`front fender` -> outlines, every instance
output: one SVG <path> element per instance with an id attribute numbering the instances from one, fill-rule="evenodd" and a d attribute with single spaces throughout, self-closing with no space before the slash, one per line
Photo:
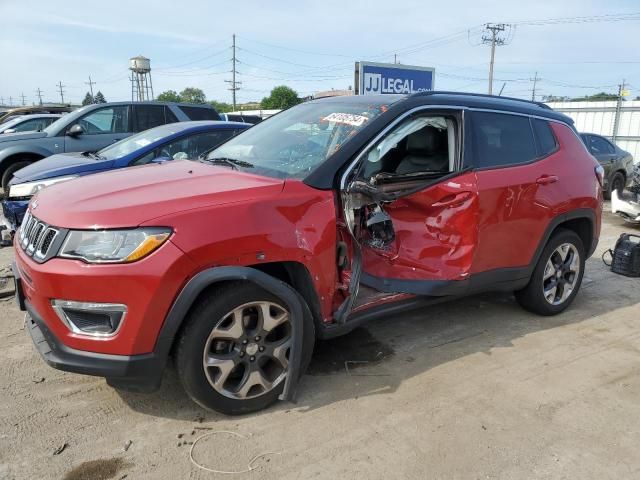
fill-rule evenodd
<path id="1" fill-rule="evenodd" d="M 160 333 L 154 353 L 167 357 L 179 329 L 200 293 L 206 288 L 219 282 L 240 280 L 251 282 L 266 290 L 285 302 L 291 314 L 291 319 L 293 326 L 293 338 L 289 361 L 290 369 L 286 378 L 283 392 L 280 396 L 280 400 L 289 400 L 293 398 L 301 367 L 302 357 L 303 331 L 305 314 L 310 318 L 311 314 L 307 305 L 298 293 L 285 283 L 263 272 L 249 267 L 232 266 L 230 267 L 216 267 L 205 270 L 197 274 L 189 281 L 178 295 L 170 310 Z"/>

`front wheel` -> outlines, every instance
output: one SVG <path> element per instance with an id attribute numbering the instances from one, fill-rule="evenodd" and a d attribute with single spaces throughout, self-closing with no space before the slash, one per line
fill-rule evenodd
<path id="1" fill-rule="evenodd" d="M 584 273 L 585 261 L 585 252 L 582 240 L 575 232 L 569 230 L 561 229 L 554 234 L 545 247 L 534 270 L 528 285 L 523 289 L 515 292 L 516 298 L 524 308 L 538 314 L 548 316 L 557 314 L 563 311 L 571 304 L 579 290 Z"/>
<path id="2" fill-rule="evenodd" d="M 247 283 L 231 283 L 215 290 L 194 308 L 180 337 L 176 353 L 176 363 L 179 377 L 188 395 L 201 406 L 226 414 L 243 414 L 263 409 L 275 402 L 282 391 L 289 368 L 289 357 L 293 336 L 293 322 L 284 302 L 256 285 Z M 303 331 L 301 374 L 309 363 L 315 339 L 312 319 L 306 319 Z"/>
<path id="3" fill-rule="evenodd" d="M 33 162 L 25 161 L 18 161 L 11 164 L 7 167 L 2 175 L 1 180 L 1 185 L 6 197 L 8 196 L 8 186 L 14 175 L 17 171 L 31 164 Z"/>

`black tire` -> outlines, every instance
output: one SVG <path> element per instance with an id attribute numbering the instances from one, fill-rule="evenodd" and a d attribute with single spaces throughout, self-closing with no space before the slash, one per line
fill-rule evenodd
<path id="1" fill-rule="evenodd" d="M 178 340 L 175 357 L 175 362 L 178 375 L 183 386 L 190 398 L 203 407 L 228 415 L 241 415 L 261 410 L 274 403 L 282 392 L 285 382 L 282 381 L 272 389 L 257 397 L 244 399 L 230 398 L 217 391 L 209 381 L 203 365 L 203 356 L 210 333 L 228 313 L 240 306 L 253 302 L 265 301 L 284 306 L 283 302 L 273 295 L 252 283 L 244 282 L 232 282 L 221 286 L 213 291 L 193 308 L 186 320 L 186 324 Z M 310 361 L 315 341 L 315 334 L 313 320 L 304 300 L 298 295 L 306 312 L 304 321 L 302 359 L 300 375 L 304 373 Z"/>
<path id="2" fill-rule="evenodd" d="M 33 163 L 29 161 L 24 161 L 18 160 L 11 164 L 7 167 L 2 175 L 1 181 L 1 185 L 6 197 L 8 194 L 8 187 L 9 183 L 13 177 L 15 172 Z"/>
<path id="3" fill-rule="evenodd" d="M 613 190 L 617 190 L 618 197 L 621 198 L 625 187 L 626 181 L 624 174 L 620 172 L 616 172 L 612 177 L 607 190 L 603 192 L 603 195 L 606 200 L 611 200 L 611 193 Z"/>
<path id="4" fill-rule="evenodd" d="M 552 236 L 545 247 L 537 263 L 530 280 L 527 286 L 521 290 L 515 292 L 516 299 L 523 308 L 534 313 L 545 316 L 550 316 L 558 314 L 565 310 L 573 301 L 580 288 L 584 273 L 585 261 L 586 257 L 583 243 L 581 239 L 575 232 L 565 229 L 559 229 Z M 579 257 L 579 270 L 572 286 L 572 290 L 568 297 L 558 304 L 553 304 L 545 298 L 544 289 L 544 276 L 547 263 L 552 257 L 557 248 L 565 244 L 570 244 L 575 248 Z"/>

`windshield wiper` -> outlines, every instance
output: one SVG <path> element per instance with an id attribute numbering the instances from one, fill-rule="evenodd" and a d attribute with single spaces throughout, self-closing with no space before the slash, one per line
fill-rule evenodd
<path id="1" fill-rule="evenodd" d="M 84 151 L 86 152 L 82 152 L 82 155 L 86 157 L 89 157 L 100 160 L 105 159 L 102 156 L 94 152 L 88 151 Z"/>
<path id="2" fill-rule="evenodd" d="M 202 159 L 202 161 L 214 164 L 228 165 L 233 169 L 238 169 L 238 167 L 249 168 L 253 168 L 254 166 L 253 164 L 244 161 L 226 157 L 218 157 L 216 158 L 206 159 Z"/>

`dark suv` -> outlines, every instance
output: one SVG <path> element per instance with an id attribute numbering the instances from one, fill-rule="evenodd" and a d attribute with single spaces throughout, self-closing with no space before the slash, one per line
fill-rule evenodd
<path id="1" fill-rule="evenodd" d="M 611 191 L 616 190 L 620 198 L 624 189 L 630 180 L 634 164 L 633 156 L 602 136 L 589 133 L 582 133 L 580 134 L 588 149 L 604 169 L 604 179 L 603 190 L 604 198 L 611 199 Z"/>
<path id="2" fill-rule="evenodd" d="M 290 397 L 313 352 L 314 339 L 340 336 L 373 317 L 386 316 L 390 322 L 398 311 L 489 290 L 513 291 L 522 307 L 542 315 L 555 315 L 567 308 L 578 294 L 587 260 L 598 244 L 602 203 L 602 169 L 587 151 L 569 118 L 535 102 L 441 91 L 404 96 L 386 95 L 326 98 L 298 105 L 254 126 L 213 150 L 201 162 L 173 161 L 80 178 L 52 186 L 37 193 L 15 238 L 17 300 L 28 313 L 28 328 L 45 361 L 59 369 L 105 377 L 116 388 L 153 389 L 159 385 L 168 357 L 172 355 L 184 389 L 200 405 L 227 413 L 246 413 Z"/>
<path id="3" fill-rule="evenodd" d="M 30 132 L 9 134 L 0 136 L 0 170 L 1 186 L 5 191 L 14 173 L 33 162 L 54 154 L 68 152 L 96 151 L 137 132 L 168 123 L 192 120 L 221 120 L 218 114 L 210 105 L 199 105 L 158 102 L 114 102 L 86 106 L 69 113 L 40 132 Z"/>

